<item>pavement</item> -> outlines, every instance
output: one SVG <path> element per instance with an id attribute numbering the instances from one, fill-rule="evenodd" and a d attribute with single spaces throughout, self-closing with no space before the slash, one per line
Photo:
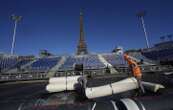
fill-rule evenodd
<path id="1" fill-rule="evenodd" d="M 29 100 L 33 99 L 33 95 L 34 97 L 45 92 L 45 87 L 46 83 L 42 82 L 32 82 L 34 83 L 22 82 L 18 83 L 14 82 L 16 83 L 8 83 L 4 84 L 4 83 L 0 85 L 0 109 L 3 110 L 8 110 L 6 109 L 11 110 L 9 109 L 14 110 L 16 109 L 17 110 L 20 104 L 27 100 Z"/>
<path id="2" fill-rule="evenodd" d="M 70 107 L 74 107 L 74 110 L 83 110 L 84 108 L 88 110 L 92 110 L 92 108 L 94 105 L 94 101 L 92 100 L 85 100 L 81 99 L 80 95 L 75 93 L 76 92 L 68 92 L 54 93 L 50 94 L 45 91 L 45 88 L 47 84 L 47 81 L 23 81 L 19 82 L 14 82 L 4 83 L 0 84 L 0 110 L 29 110 L 33 109 L 38 110 L 56 110 L 60 108 L 66 110 L 66 109 L 70 109 Z M 160 92 L 162 93 L 159 94 L 164 94 L 173 93 L 173 81 L 172 77 L 163 76 L 159 76 L 154 74 L 149 74 L 151 75 L 145 75 L 143 80 L 147 81 L 158 82 L 166 86 L 166 90 Z M 96 79 L 97 78 L 90 79 L 90 83 L 88 85 L 92 86 L 97 84 L 104 84 L 105 82 L 109 83 L 114 81 L 115 77 L 111 77 L 108 79 L 104 79 L 104 80 L 100 78 Z M 110 100 L 108 101 L 98 103 L 100 104 L 100 110 L 104 110 L 103 107 L 105 103 L 112 103 Z M 123 78 L 124 77 L 120 77 L 115 80 L 119 80 Z M 152 95 L 151 93 L 150 96 Z M 115 97 L 110 97 L 113 98 Z"/>

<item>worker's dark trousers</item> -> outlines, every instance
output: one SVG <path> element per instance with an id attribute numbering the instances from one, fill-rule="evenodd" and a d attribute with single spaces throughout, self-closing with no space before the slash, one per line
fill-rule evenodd
<path id="1" fill-rule="evenodd" d="M 141 93 L 145 93 L 145 90 L 141 82 L 141 79 L 137 78 L 136 77 L 140 90 L 143 92 Z"/>

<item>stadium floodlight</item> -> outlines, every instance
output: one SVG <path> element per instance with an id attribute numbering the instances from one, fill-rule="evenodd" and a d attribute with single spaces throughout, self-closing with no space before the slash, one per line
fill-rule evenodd
<path id="1" fill-rule="evenodd" d="M 11 47 L 11 54 L 14 54 L 14 49 L 16 36 L 17 23 L 21 20 L 22 16 L 20 16 L 12 15 L 11 18 L 14 22 L 13 36 Z"/>
<path id="2" fill-rule="evenodd" d="M 144 20 L 144 16 L 146 15 L 146 11 L 143 11 L 139 12 L 135 15 L 138 15 L 136 16 L 140 18 L 142 25 L 145 37 L 147 48 L 149 48 L 148 34 L 147 34 Z"/>

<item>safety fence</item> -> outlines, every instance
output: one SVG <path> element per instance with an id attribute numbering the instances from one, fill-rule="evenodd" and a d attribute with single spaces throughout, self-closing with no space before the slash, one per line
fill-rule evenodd
<path id="1" fill-rule="evenodd" d="M 73 69 L 69 70 L 59 71 L 53 71 L 56 73 L 52 76 L 55 77 L 67 76 L 80 75 L 85 75 L 89 77 L 101 76 L 114 75 L 120 76 L 129 75 L 131 73 L 129 68 L 126 66 L 121 66 L 121 65 L 113 68 L 109 68 L 93 69 L 86 69 L 78 71 Z M 24 72 L 6 73 L 0 73 L 0 81 L 4 81 L 27 80 L 44 79 L 48 79 L 48 75 L 47 77 L 48 71 L 26 71 Z M 157 65 L 141 65 L 141 69 L 143 73 L 162 72 L 166 72 L 173 71 L 173 67 L 169 65 L 163 65 L 165 66 Z M 112 74 L 111 69 L 115 69 L 116 71 L 114 74 L 113 72 Z"/>

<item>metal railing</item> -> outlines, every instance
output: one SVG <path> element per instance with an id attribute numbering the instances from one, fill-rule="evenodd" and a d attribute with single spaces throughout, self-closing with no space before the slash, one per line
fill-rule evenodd
<path id="1" fill-rule="evenodd" d="M 22 80 L 27 80 L 44 79 L 48 79 L 47 75 L 48 73 L 48 71 L 19 71 L 15 73 L 0 73 L 0 81 L 5 81 Z M 67 76 L 80 75 L 86 75 L 91 77 L 98 76 L 109 75 L 114 74 L 110 72 L 110 69 L 112 68 L 102 68 L 98 69 L 85 69 L 82 71 L 75 71 L 74 69 L 59 71 L 54 71 L 55 73 L 55 77 Z M 141 68 L 142 72 L 146 73 L 157 72 L 164 72 L 173 71 L 173 66 L 169 65 L 163 65 L 165 66 L 159 65 L 141 65 Z M 126 75 L 130 74 L 130 71 L 128 67 L 126 66 L 120 65 L 113 68 L 119 72 L 115 74 L 118 75 Z"/>

